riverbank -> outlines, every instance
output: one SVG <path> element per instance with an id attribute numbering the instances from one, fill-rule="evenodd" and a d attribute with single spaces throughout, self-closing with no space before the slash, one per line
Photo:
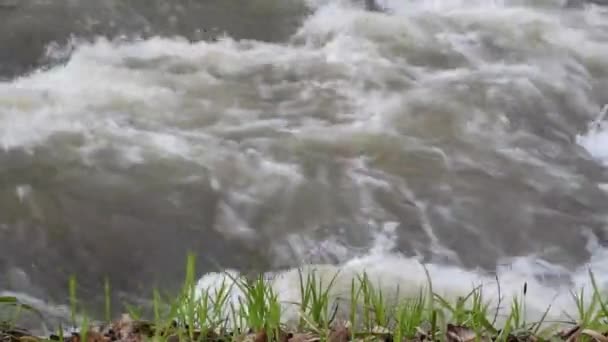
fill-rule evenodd
<path id="1" fill-rule="evenodd" d="M 540 320 L 529 320 L 526 309 L 527 283 L 524 284 L 520 295 L 507 299 L 500 295 L 498 304 L 485 299 L 483 287 L 474 288 L 469 293 L 454 299 L 444 298 L 433 291 L 432 282 L 429 277 L 428 286 L 420 289 L 417 296 L 404 298 L 383 292 L 365 272 L 353 279 L 350 293 L 341 298 L 334 296 L 332 290 L 337 275 L 328 282 L 313 273 L 300 273 L 299 302 L 280 302 L 278 293 L 263 276 L 246 279 L 236 279 L 228 272 L 224 282 L 214 288 L 201 288 L 195 277 L 195 258 L 191 255 L 188 259 L 184 284 L 180 293 L 173 297 L 164 296 L 158 291 L 153 292 L 151 316 L 146 318 L 138 308 L 128 307 L 128 313 L 117 319 L 111 320 L 110 284 L 106 284 L 105 319 L 97 321 L 88 316 L 79 306 L 76 278 L 72 278 L 69 283 L 71 316 L 68 320 L 74 329 L 70 330 L 59 327 L 47 336 L 35 336 L 26 330 L 18 328 L 15 324 L 23 312 L 35 313 L 36 309 L 21 303 L 15 297 L 0 297 L 0 312 L 9 312 L 10 319 L 0 323 L 0 342 L 49 340 L 80 342 L 165 340 L 170 341 L 252 341 L 308 342 L 319 341 L 339 342 L 354 341 L 474 341 L 608 341 L 608 299 L 598 287 L 592 272 L 588 273 L 593 288 L 571 293 L 577 311 L 566 314 L 569 320 L 551 321 L 545 313 Z M 286 311 L 296 309 L 298 319 L 287 318 Z"/>

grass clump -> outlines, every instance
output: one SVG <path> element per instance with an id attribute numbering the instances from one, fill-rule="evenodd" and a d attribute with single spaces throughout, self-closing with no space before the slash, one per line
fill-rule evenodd
<path id="1" fill-rule="evenodd" d="M 166 295 L 155 289 L 151 295 L 151 321 L 144 320 L 141 308 L 128 307 L 129 315 L 111 322 L 110 282 L 106 279 L 104 285 L 104 313 L 105 325 L 94 324 L 83 311 L 77 299 L 77 283 L 74 277 L 70 278 L 68 285 L 72 312 L 71 323 L 79 327 L 78 333 L 66 336 L 60 327 L 55 340 L 78 342 L 97 339 L 135 341 L 252 341 L 309 342 L 322 341 L 337 342 L 378 340 L 387 341 L 542 341 L 546 340 L 581 341 L 608 341 L 608 303 L 600 291 L 593 273 L 589 273 L 592 286 L 588 294 L 584 289 L 572 293 L 577 315 L 559 326 L 547 324 L 548 307 L 539 322 L 529 322 L 526 316 L 527 285 L 524 284 L 522 292 L 506 303 L 500 325 L 495 322 L 499 312 L 484 295 L 484 287 L 477 287 L 464 296 L 453 299 L 443 297 L 433 291 L 432 283 L 418 291 L 417 295 L 405 298 L 387 293 L 365 273 L 351 279 L 347 302 L 337 295 L 337 273 L 327 281 L 315 272 L 298 272 L 300 302 L 284 303 L 270 281 L 262 275 L 248 279 L 236 278 L 228 273 L 221 284 L 212 289 L 197 289 L 195 255 L 188 255 L 184 284 L 177 295 Z M 299 316 L 294 326 L 286 326 L 284 316 L 287 305 L 296 306 Z M 15 298 L 0 297 L 0 306 L 34 310 L 19 303 Z M 0 326 L 0 341 L 6 340 L 12 328 L 5 324 Z M 339 310 L 340 304 L 349 306 L 348 310 Z"/>
<path id="2" fill-rule="evenodd" d="M 313 271 L 309 273 L 304 277 L 301 270 L 298 270 L 300 294 L 301 302 L 299 303 L 300 307 L 300 329 L 310 328 L 317 329 L 327 329 L 335 317 L 335 311 L 331 307 L 332 305 L 331 290 L 338 275 L 337 272 L 328 283 L 324 284 L 321 278 Z"/>

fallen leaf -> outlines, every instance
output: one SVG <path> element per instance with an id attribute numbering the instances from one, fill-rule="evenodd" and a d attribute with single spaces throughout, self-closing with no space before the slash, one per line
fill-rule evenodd
<path id="1" fill-rule="evenodd" d="M 293 337 L 293 333 L 289 333 L 283 330 L 281 330 L 279 331 L 278 342 L 287 342 Z"/>
<path id="2" fill-rule="evenodd" d="M 180 342 L 180 340 L 178 336 L 174 334 L 169 336 L 168 335 L 166 342 Z"/>
<path id="3" fill-rule="evenodd" d="M 17 339 L 21 342 L 36 342 L 40 341 L 40 339 L 36 337 L 30 336 L 22 336 Z"/>
<path id="4" fill-rule="evenodd" d="M 86 342 L 104 342 L 108 341 L 103 335 L 97 332 L 91 331 L 86 334 L 87 336 Z"/>
<path id="5" fill-rule="evenodd" d="M 608 342 L 608 337 L 605 336 L 600 333 L 593 330 L 588 329 L 584 329 L 581 333 L 581 334 L 586 335 L 592 338 L 596 341 L 601 342 Z"/>
<path id="6" fill-rule="evenodd" d="M 350 331 L 344 324 L 337 324 L 332 330 L 329 335 L 328 338 L 328 342 L 348 342 L 351 336 Z"/>
<path id="7" fill-rule="evenodd" d="M 572 336 L 576 336 L 580 329 L 580 326 L 576 326 L 568 330 L 564 331 L 559 334 L 559 336 L 566 340 L 571 338 Z"/>
<path id="8" fill-rule="evenodd" d="M 253 341 L 256 342 L 268 342 L 268 336 L 265 330 L 262 330 L 257 333 L 256 333 L 255 337 Z"/>
<path id="9" fill-rule="evenodd" d="M 308 333 L 296 333 L 298 334 L 293 334 L 291 338 L 289 338 L 288 342 L 310 342 L 317 341 L 320 339 L 315 337 L 312 334 Z"/>
<path id="10" fill-rule="evenodd" d="M 380 326 L 376 326 L 372 329 L 372 333 L 375 334 L 389 334 L 390 332 L 390 330 L 388 328 Z"/>
<path id="11" fill-rule="evenodd" d="M 447 342 L 469 342 L 475 340 L 477 336 L 474 331 L 468 328 L 463 326 L 459 326 L 448 324 L 446 334 Z"/>
<path id="12" fill-rule="evenodd" d="M 421 328 L 420 327 L 416 327 L 415 341 L 416 340 L 421 341 L 425 341 L 429 336 L 431 334 L 425 331 Z M 399 340 L 398 342 L 400 342 Z"/>

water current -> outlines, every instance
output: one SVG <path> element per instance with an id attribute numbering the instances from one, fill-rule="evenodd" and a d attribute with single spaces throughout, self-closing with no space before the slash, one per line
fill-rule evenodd
<path id="1" fill-rule="evenodd" d="M 148 299 L 152 287 L 175 288 L 181 283 L 186 252 L 197 251 L 202 282 L 212 282 L 223 268 L 245 273 L 282 271 L 276 285 L 286 299 L 294 297 L 295 268 L 305 264 L 322 265 L 327 272 L 338 269 L 353 273 L 367 270 L 387 286 L 415 289 L 425 278 L 422 263 L 431 271 L 435 288 L 448 294 L 470 290 L 472 282 L 493 282 L 498 272 L 505 292 L 518 291 L 528 281 L 532 311 L 555 301 L 567 307 L 568 289 L 588 284 L 587 271 L 591 265 L 601 285 L 608 282 L 608 170 L 608 127 L 602 109 L 608 101 L 608 8 L 597 2 L 547 0 L 387 0 L 376 3 L 382 11 L 369 11 L 362 1 L 255 0 L 161 1 L 0 1 L 0 291 L 18 293 L 36 303 L 66 304 L 68 275 L 77 274 L 84 298 L 102 297 L 103 277 L 109 276 L 117 297 Z"/>

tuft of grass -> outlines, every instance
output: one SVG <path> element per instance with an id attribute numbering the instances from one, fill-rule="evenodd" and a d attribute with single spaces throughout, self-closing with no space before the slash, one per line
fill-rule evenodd
<path id="1" fill-rule="evenodd" d="M 239 311 L 245 322 L 247 327 L 256 331 L 263 331 L 276 333 L 280 327 L 281 323 L 281 306 L 279 302 L 278 296 L 271 287 L 266 282 L 263 276 L 260 275 L 253 280 L 247 280 L 237 283 L 245 295 L 245 298 L 240 300 L 240 306 Z"/>
<path id="2" fill-rule="evenodd" d="M 593 323 L 597 325 L 604 325 L 604 326 L 608 324 L 608 305 L 602 295 L 592 270 L 588 271 L 591 282 L 593 290 L 593 297 L 592 301 L 597 303 L 597 305 L 599 308 L 598 312 L 594 319 Z M 608 106 L 604 107 L 608 109 Z"/>
<path id="3" fill-rule="evenodd" d="M 389 296 L 378 283 L 365 272 L 351 279 L 348 315 L 350 340 L 366 340 L 373 335 L 378 338 L 377 326 L 383 329 L 382 335 L 388 334 L 393 341 L 443 340 L 452 338 L 456 328 L 477 340 L 512 341 L 534 336 L 538 341 L 556 337 L 557 327 L 541 329 L 549 312 L 549 306 L 539 322 L 529 322 L 526 313 L 527 284 L 507 305 L 506 320 L 498 327 L 490 318 L 497 315 L 490 307 L 490 301 L 485 299 L 483 286 L 477 287 L 465 295 L 457 298 L 445 298 L 434 292 L 431 281 L 410 298 L 400 298 L 398 288 L 396 297 Z M 243 340 L 243 335 L 265 333 L 268 341 L 284 341 L 283 304 L 271 283 L 261 274 L 250 279 L 235 278 L 227 273 L 224 281 L 214 289 L 198 290 L 195 255 L 190 253 L 187 259 L 183 284 L 177 295 L 166 295 L 155 289 L 151 295 L 151 312 L 153 323 L 148 337 L 156 341 L 164 341 L 171 337 L 189 341 L 230 340 Z M 304 273 L 300 271 L 298 275 L 300 299 L 296 332 L 311 333 L 323 341 L 331 340 L 332 333 L 339 324 L 335 322 L 338 307 L 335 286 L 339 273 L 328 280 L 314 271 Z M 591 290 L 584 288 L 571 293 L 576 312 L 571 324 L 577 327 L 567 339 L 592 341 L 608 331 L 608 303 L 593 274 L 590 270 Z M 76 277 L 72 276 L 68 282 L 71 324 L 80 329 L 80 341 L 86 341 L 92 317 L 85 313 L 78 300 Z M 12 321 L 24 310 L 34 310 L 12 297 L 0 297 L 0 308 L 7 307 L 15 309 Z M 104 284 L 104 315 L 107 322 L 111 317 L 110 284 L 106 277 Z M 140 308 L 127 306 L 130 316 L 136 320 L 145 318 Z M 234 286 L 239 290 L 238 300 L 234 302 Z M 58 339 L 65 340 L 60 326 Z M 0 336 L 4 327 L 0 324 Z"/>
<path id="4" fill-rule="evenodd" d="M 9 330 L 13 328 L 14 324 L 20 319 L 22 313 L 25 312 L 32 313 L 36 315 L 42 320 L 42 314 L 32 306 L 26 304 L 21 302 L 17 297 L 11 296 L 0 296 L 0 313 L 3 313 L 4 310 L 8 311 L 9 317 L 7 321 L 5 322 L 0 319 L 0 327 L 6 326 Z"/>
<path id="5" fill-rule="evenodd" d="M 405 339 L 413 339 L 419 331 L 420 327 L 425 323 L 430 321 L 430 313 L 428 309 L 425 291 L 421 289 L 418 297 L 402 301 L 398 306 L 396 310 L 395 325 L 393 329 L 395 336 L 395 341 L 402 341 Z"/>
<path id="6" fill-rule="evenodd" d="M 443 320 L 452 324 L 460 326 L 465 326 L 469 328 L 476 334 L 477 338 L 481 338 L 486 335 L 491 335 L 493 336 L 497 334 L 497 330 L 489 320 L 490 314 L 490 302 L 484 300 L 483 293 L 483 287 L 479 286 L 463 297 L 458 297 L 454 304 L 437 294 L 434 294 L 435 301 L 440 307 L 444 309 L 441 313 Z"/>
<path id="7" fill-rule="evenodd" d="M 306 278 L 304 279 L 302 272 L 298 270 L 300 294 L 301 301 L 300 306 L 301 317 L 300 322 L 300 328 L 304 328 L 312 322 L 317 328 L 322 328 L 327 329 L 333 320 L 331 305 L 338 305 L 332 302 L 330 294 L 339 273 L 336 273 L 327 285 L 323 284 L 321 277 L 317 277 L 316 272 L 313 270 L 307 274 Z"/>
<path id="8" fill-rule="evenodd" d="M 370 330 L 376 327 L 388 328 L 389 323 L 389 317 L 392 316 L 392 312 L 393 308 L 386 305 L 386 301 L 383 292 L 380 288 L 376 288 L 371 280 L 365 272 L 359 277 L 359 284 L 363 301 L 363 308 L 364 312 L 363 315 L 366 327 Z"/>

